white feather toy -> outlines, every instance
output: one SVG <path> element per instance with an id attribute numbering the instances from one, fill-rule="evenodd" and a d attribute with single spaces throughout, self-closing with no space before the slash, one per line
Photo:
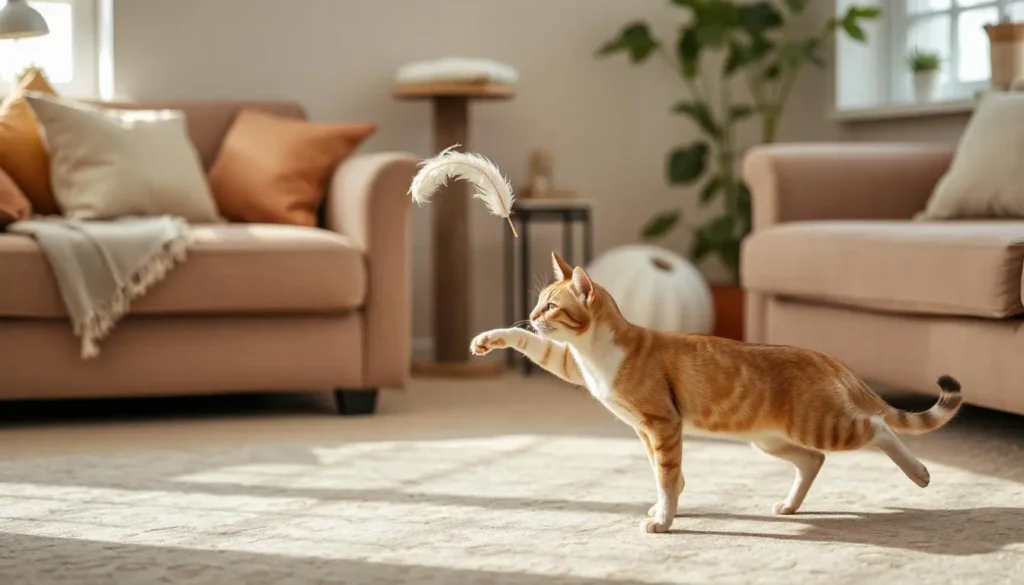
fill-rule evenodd
<path id="1" fill-rule="evenodd" d="M 482 155 L 455 151 L 459 143 L 445 149 L 436 156 L 426 159 L 420 163 L 420 169 L 412 181 L 409 191 L 413 200 L 418 204 L 428 203 L 436 190 L 446 184 L 449 179 L 453 177 L 470 182 L 476 188 L 473 197 L 482 200 L 493 215 L 506 218 L 514 235 L 518 236 L 510 217 L 514 196 L 512 186 L 494 163 Z"/>

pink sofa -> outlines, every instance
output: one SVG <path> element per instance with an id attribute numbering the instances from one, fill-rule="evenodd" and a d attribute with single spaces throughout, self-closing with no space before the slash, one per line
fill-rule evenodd
<path id="1" fill-rule="evenodd" d="M 747 292 L 747 341 L 802 346 L 831 353 L 849 364 L 861 376 L 885 386 L 936 395 L 936 379 L 947 372 L 962 381 L 965 400 L 976 405 L 1024 415 L 1024 308 L 1021 285 L 1024 262 L 1024 220 L 965 220 L 934 222 L 910 221 L 914 214 L 923 209 L 935 185 L 947 169 L 954 151 L 950 147 L 907 144 L 799 144 L 755 147 L 745 158 L 743 172 L 752 193 L 754 231 L 742 244 L 742 283 Z"/>
<path id="2" fill-rule="evenodd" d="M 403 153 L 356 154 L 341 164 L 333 177 L 322 214 L 321 228 L 254 224 L 194 225 L 197 241 L 187 261 L 134 305 L 132 312 L 102 344 L 99 358 L 82 360 L 52 274 L 36 243 L 23 235 L 0 234 L 0 270 L 6 277 L 0 289 L 0 399 L 43 399 L 172 395 L 250 391 L 304 391 L 334 389 L 341 413 L 372 413 L 379 387 L 402 388 L 407 378 L 410 363 L 409 206 L 408 188 L 418 159 Z M 211 165 L 237 110 L 246 104 L 284 115 L 304 117 L 301 106 L 286 102 L 149 102 L 118 107 L 177 108 L 188 113 L 190 133 L 207 169 Z"/>

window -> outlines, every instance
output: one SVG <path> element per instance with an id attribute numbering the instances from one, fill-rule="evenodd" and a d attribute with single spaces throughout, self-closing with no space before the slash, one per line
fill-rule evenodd
<path id="1" fill-rule="evenodd" d="M 29 4 L 43 15 L 50 30 L 48 35 L 33 38 L 0 40 L 0 93 L 7 93 L 16 75 L 29 65 L 40 66 L 59 93 L 74 96 L 96 96 L 98 87 L 97 48 L 97 19 L 96 0 L 29 0 Z"/>
<path id="2" fill-rule="evenodd" d="M 940 53 L 943 60 L 936 100 L 951 102 L 973 99 L 976 93 L 988 87 L 990 74 L 989 41 L 983 27 L 987 24 L 995 24 L 1004 17 L 1024 20 L 1024 0 L 838 0 L 837 7 L 840 14 L 851 4 L 873 4 L 882 8 L 884 16 L 867 31 L 869 39 L 866 45 L 841 37 L 837 41 L 837 110 L 875 107 L 912 102 L 912 74 L 907 64 L 907 56 L 915 47 Z"/>

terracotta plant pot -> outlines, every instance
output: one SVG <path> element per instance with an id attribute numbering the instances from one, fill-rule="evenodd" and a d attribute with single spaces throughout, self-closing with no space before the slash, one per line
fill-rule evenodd
<path id="1" fill-rule="evenodd" d="M 744 335 L 745 292 L 736 284 L 726 284 L 722 285 L 710 285 L 715 309 L 715 326 L 713 335 L 743 341 Z"/>

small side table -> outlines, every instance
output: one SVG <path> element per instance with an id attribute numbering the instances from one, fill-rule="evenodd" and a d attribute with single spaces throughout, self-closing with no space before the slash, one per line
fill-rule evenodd
<path id="1" fill-rule="evenodd" d="M 532 308 L 530 296 L 531 269 L 530 262 L 530 227 L 532 222 L 560 222 L 563 227 L 562 256 L 571 266 L 590 264 L 593 249 L 592 206 L 589 201 L 577 199 L 549 200 L 540 199 L 532 200 L 515 201 L 511 218 L 517 225 L 519 248 L 519 279 L 515 278 L 516 251 L 511 230 L 505 230 L 504 242 L 505 260 L 504 273 L 506 296 L 505 319 L 509 326 L 517 320 L 528 319 Z M 582 224 L 582 262 L 575 261 L 575 236 L 573 228 L 577 222 Z M 530 375 L 534 364 L 524 356 L 519 356 L 523 363 L 523 374 Z M 518 354 L 508 352 L 509 365 L 513 365 Z M 515 312 L 517 299 L 519 303 L 519 313 Z"/>

